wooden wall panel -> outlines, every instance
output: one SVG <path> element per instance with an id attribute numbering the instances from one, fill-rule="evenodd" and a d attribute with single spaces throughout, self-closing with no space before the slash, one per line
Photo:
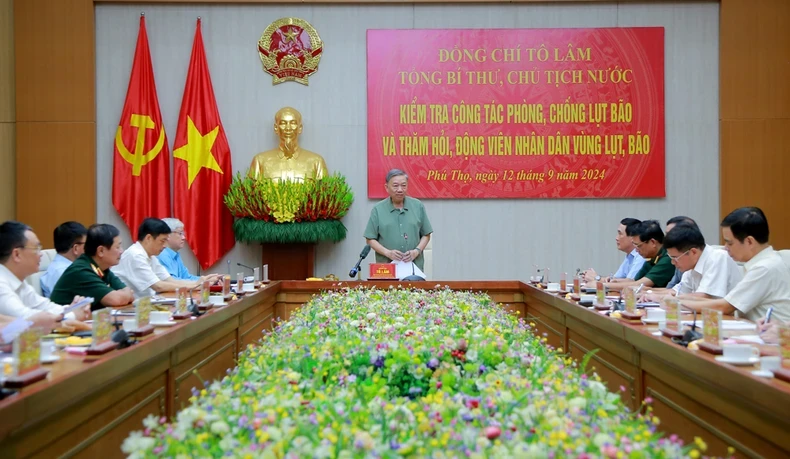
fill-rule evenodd
<path id="1" fill-rule="evenodd" d="M 26 0 L 15 2 L 14 9 L 16 148 L 16 218 L 34 227 L 45 247 L 52 247 L 52 229 L 65 220 L 77 220 L 87 225 L 96 222 L 95 162 L 95 56 L 93 0 Z"/>
<path id="2" fill-rule="evenodd" d="M 702 403 L 680 390 L 674 385 L 665 383 L 646 371 L 645 376 L 645 396 L 653 399 L 654 414 L 661 420 L 659 430 L 678 434 L 685 443 L 693 443 L 696 436 L 704 439 L 708 446 L 706 453 L 714 457 L 729 457 L 728 448 L 735 448 L 735 457 L 764 458 L 778 458 L 787 456 L 780 448 L 734 422 L 731 418 L 723 416 L 710 404 Z"/>
<path id="3" fill-rule="evenodd" d="M 0 222 L 15 218 L 16 199 L 15 154 L 15 134 L 16 126 L 14 122 L 0 122 Z"/>
<path id="4" fill-rule="evenodd" d="M 574 331 L 568 330 L 568 353 L 578 362 L 582 362 L 586 355 L 591 352 L 596 351 L 592 356 L 587 368 L 591 372 L 593 371 L 599 375 L 610 392 L 619 394 L 626 405 L 634 411 L 640 409 L 641 399 L 641 371 L 637 365 L 624 361 L 613 354 L 601 348 L 597 343 L 587 339 Z M 621 388 L 625 388 L 624 392 Z"/>
<path id="5" fill-rule="evenodd" d="M 0 123 L 15 122 L 14 105 L 15 97 L 14 74 L 14 33 L 13 0 L 0 0 Z"/>
<path id="6" fill-rule="evenodd" d="M 18 219 L 34 228 L 44 247 L 53 247 L 52 230 L 63 221 L 74 220 L 87 225 L 95 222 L 95 172 L 87 158 L 86 151 L 93 159 L 95 139 L 95 123 L 41 122 L 17 122 L 17 160 L 16 167 L 17 179 L 16 214 Z"/>
<path id="7" fill-rule="evenodd" d="M 722 119 L 790 118 L 790 60 L 786 58 L 790 52 L 790 34 L 787 27 L 790 20 L 790 2 L 783 0 L 722 0 L 720 19 L 720 91 L 721 95 L 720 112 Z"/>
<path id="8" fill-rule="evenodd" d="M 14 31 L 13 0 L 0 0 L 0 167 L 0 209 L 0 221 L 4 221 L 15 217 L 15 177 L 14 173 L 15 155 L 15 89 L 14 58 Z"/>
<path id="9" fill-rule="evenodd" d="M 777 248 L 790 248 L 790 199 L 790 183 L 786 179 L 786 174 L 790 167 L 790 118 L 784 119 L 727 120 L 721 120 L 722 194 L 722 216 L 738 207 L 752 205 L 762 208 L 768 217 L 771 233 L 770 241 Z M 790 86 L 790 78 L 786 85 Z"/>
<path id="10" fill-rule="evenodd" d="M 771 242 L 777 249 L 790 248 L 790 200 L 786 199 L 790 188 L 785 178 L 790 150 L 790 61 L 790 34 L 787 29 L 790 19 L 790 2 L 783 0 L 721 0 L 720 29 L 720 105 L 721 171 L 720 212 L 723 217 L 737 207 L 748 205 L 759 206 L 767 213 L 771 230 Z"/>
<path id="11" fill-rule="evenodd" d="M 189 399 L 192 394 L 192 388 L 203 389 L 203 381 L 212 381 L 216 379 L 221 379 L 226 375 L 226 371 L 235 367 L 236 358 L 238 351 L 238 343 L 235 330 L 209 346 L 201 349 L 199 353 L 195 354 L 181 362 L 172 369 L 175 378 L 174 387 L 174 409 L 176 413 L 189 404 Z"/>
<path id="12" fill-rule="evenodd" d="M 95 118 L 95 59 L 93 2 L 89 0 L 26 0 L 17 2 L 15 6 L 16 93 L 17 99 L 16 113 L 18 121 L 75 121 L 92 122 Z"/>

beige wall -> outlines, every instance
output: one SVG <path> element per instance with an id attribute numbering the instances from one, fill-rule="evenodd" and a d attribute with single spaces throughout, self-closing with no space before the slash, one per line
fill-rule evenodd
<path id="1" fill-rule="evenodd" d="M 346 241 L 317 245 L 315 274 L 333 273 L 345 279 L 364 243 L 363 232 L 374 201 L 366 197 L 367 173 L 366 30 L 373 28 L 497 28 L 662 26 L 666 27 L 666 199 L 548 200 L 535 199 L 491 200 L 424 200 L 436 235 L 433 244 L 433 279 L 528 279 L 535 263 L 556 273 L 594 266 L 607 274 L 614 271 L 623 259 L 613 243 L 617 222 L 625 216 L 663 220 L 681 213 L 696 218 L 708 239 L 718 240 L 719 163 L 718 158 L 718 3 L 664 3 L 499 4 L 450 6 L 419 4 L 355 5 L 213 4 L 148 5 L 144 8 L 158 95 L 169 142 L 174 138 L 197 16 L 201 16 L 208 63 L 221 116 L 230 143 L 234 172 L 246 170 L 254 154 L 271 148 L 278 142 L 271 128 L 274 111 L 287 104 L 301 110 L 305 125 L 300 144 L 323 155 L 330 169 L 344 174 L 355 192 L 355 202 L 343 222 L 349 231 Z M 117 225 L 128 242 L 128 231 L 110 202 L 113 138 L 125 98 L 141 10 L 140 5 L 98 3 L 95 8 L 96 54 L 96 146 L 97 220 Z M 262 71 L 254 46 L 266 25 L 275 18 L 294 16 L 306 19 L 317 28 L 327 47 L 319 69 L 307 87 L 296 84 L 271 85 L 271 77 Z M 261 246 L 239 244 L 211 270 L 225 272 L 228 260 L 254 266 L 261 258 Z M 197 268 L 193 255 L 187 249 L 181 252 L 189 269 Z"/>
<path id="2" fill-rule="evenodd" d="M 0 221 L 15 218 L 15 98 L 13 4 L 13 0 L 0 0 Z"/>

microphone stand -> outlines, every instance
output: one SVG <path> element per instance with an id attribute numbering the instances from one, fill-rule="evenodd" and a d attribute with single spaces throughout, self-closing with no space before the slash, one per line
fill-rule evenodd
<path id="1" fill-rule="evenodd" d="M 237 266 L 239 266 L 248 269 L 254 273 L 254 268 L 248 266 L 237 262 Z"/>
<path id="2" fill-rule="evenodd" d="M 349 272 L 349 276 L 352 280 L 356 277 L 360 270 L 360 266 L 362 262 L 367 256 L 369 253 L 370 248 L 369 250 L 363 254 L 360 254 L 360 258 L 359 259 L 354 266 Z"/>
<path id="3" fill-rule="evenodd" d="M 199 317 L 206 313 L 200 312 L 199 305 L 195 304 L 194 299 L 193 292 L 196 287 L 191 288 L 189 291 L 190 305 L 188 309 L 192 314 L 195 317 Z"/>
<path id="4" fill-rule="evenodd" d="M 122 323 L 123 322 L 119 322 L 117 315 L 113 315 L 113 320 L 112 324 L 115 330 L 111 335 L 111 341 L 118 343 L 118 349 L 123 349 L 131 346 L 136 344 L 137 340 L 133 338 L 131 340 L 128 331 L 121 329 Z"/>
<path id="5" fill-rule="evenodd" d="M 681 338 L 672 338 L 672 341 L 685 347 L 689 347 L 688 346 L 691 342 L 702 338 L 704 335 L 696 330 L 697 311 L 691 308 L 683 307 L 683 308 L 692 312 L 694 316 L 692 324 L 691 329 L 686 331 Z M 680 318 L 677 319 L 680 321 Z"/>

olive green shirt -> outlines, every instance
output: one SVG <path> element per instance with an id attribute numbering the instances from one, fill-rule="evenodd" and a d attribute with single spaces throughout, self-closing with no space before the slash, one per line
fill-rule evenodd
<path id="1" fill-rule="evenodd" d="M 75 295 L 91 297 L 95 300 L 91 305 L 92 311 L 104 308 L 101 301 L 107 294 L 127 287 L 111 270 L 102 271 L 90 256 L 83 254 L 74 261 L 64 272 L 56 284 L 51 295 L 51 300 L 59 304 L 70 304 Z"/>
<path id="2" fill-rule="evenodd" d="M 636 276 L 635 281 L 645 277 L 651 280 L 656 288 L 665 288 L 675 274 L 675 268 L 663 245 L 655 258 L 647 259 Z"/>
<path id="3" fill-rule="evenodd" d="M 415 198 L 405 197 L 403 209 L 396 209 L 392 203 L 391 198 L 387 198 L 379 202 L 373 207 L 364 235 L 366 239 L 376 240 L 387 249 L 405 252 L 416 248 L 422 237 L 433 232 L 428 216 L 422 202 Z M 421 251 L 420 254 L 414 261 L 417 267 L 424 270 L 424 258 Z M 390 259 L 376 252 L 376 263 L 391 263 Z"/>

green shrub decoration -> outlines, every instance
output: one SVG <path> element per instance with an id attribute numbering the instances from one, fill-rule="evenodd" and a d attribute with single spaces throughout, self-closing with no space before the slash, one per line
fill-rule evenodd
<path id="1" fill-rule="evenodd" d="M 353 201 L 353 193 L 342 175 L 335 174 L 316 181 L 276 181 L 264 178 L 256 179 L 239 173 L 234 178 L 224 200 L 227 207 L 235 218 L 234 229 L 237 240 L 244 242 L 287 243 L 311 243 L 323 241 L 337 242 L 345 238 L 346 229 L 339 219 L 346 215 Z"/>

